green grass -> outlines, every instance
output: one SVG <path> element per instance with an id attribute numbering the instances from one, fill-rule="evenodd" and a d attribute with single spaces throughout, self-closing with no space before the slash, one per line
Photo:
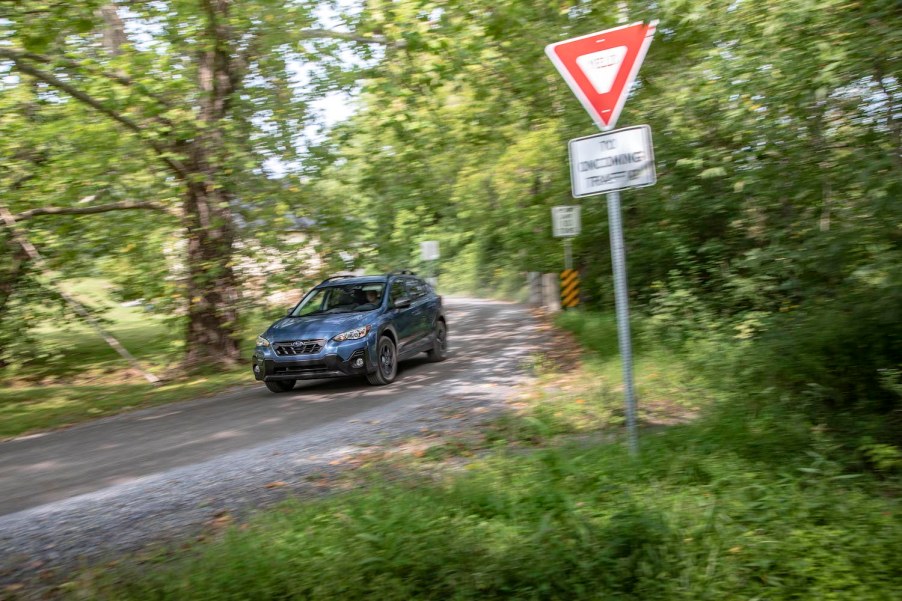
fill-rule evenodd
<path id="1" fill-rule="evenodd" d="M 830 456 L 830 444 L 811 437 L 809 431 L 767 421 L 767 435 L 762 439 L 758 423 L 721 432 L 722 423 L 715 419 L 644 438 L 641 459 L 631 459 L 620 445 L 548 448 L 528 455 L 500 451 L 468 465 L 467 473 L 437 483 L 414 479 L 307 505 L 290 505 L 258 517 L 248 530 L 233 529 L 221 539 L 158 565 L 123 570 L 74 587 L 99 599 L 843 599 L 894 599 L 902 584 L 902 526 L 898 515 L 897 487 L 870 476 L 849 473 Z"/>
<path id="2" fill-rule="evenodd" d="M 180 364 L 183 353 L 182 329 L 163 316 L 150 313 L 139 307 L 123 307 L 111 300 L 108 283 L 98 279 L 84 279 L 65 283 L 67 291 L 94 307 L 103 307 L 104 328 L 114 335 L 139 361 L 143 367 L 167 382 L 156 388 L 135 371 L 91 329 L 80 323 L 43 323 L 34 334 L 36 339 L 46 342 L 47 352 L 33 357 L 3 374 L 4 385 L 0 390 L 0 438 L 64 426 L 131 409 L 193 398 L 218 392 L 228 388 L 253 382 L 246 364 L 227 371 L 183 373 Z M 242 335 L 246 353 L 250 351 L 251 342 L 267 321 L 266 316 L 255 316 Z"/>
<path id="3" fill-rule="evenodd" d="M 677 407 L 704 405 L 702 416 L 688 424 L 642 430 L 639 458 L 631 457 L 622 444 L 608 442 L 622 437 L 617 418 L 619 360 L 603 352 L 584 372 L 543 376 L 538 386 L 524 393 L 520 411 L 476 440 L 447 442 L 432 450 L 359 471 L 351 478 L 366 487 L 318 502 L 286 504 L 205 543 L 82 575 L 65 587 L 76 598 L 117 599 L 346 599 L 687 599 L 810 599 L 891 600 L 902 590 L 902 520 L 899 509 L 900 480 L 897 473 L 864 470 L 839 437 L 779 403 L 765 406 L 713 400 L 716 396 L 676 355 L 659 353 L 649 343 L 637 359 L 637 382 L 645 399 L 656 395 Z M 607 344 L 603 316 L 596 326 L 582 324 L 589 338 Z M 463 470 L 434 470 L 449 458 L 467 458 Z"/>

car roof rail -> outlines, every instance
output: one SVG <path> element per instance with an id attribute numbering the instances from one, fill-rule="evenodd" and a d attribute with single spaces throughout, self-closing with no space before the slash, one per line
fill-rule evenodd
<path id="1" fill-rule="evenodd" d="M 347 278 L 359 277 L 353 274 L 341 274 L 329 277 L 328 277 L 322 281 L 319 285 L 321 285 L 333 280 Z"/>
<path id="2" fill-rule="evenodd" d="M 416 276 L 417 274 L 411 270 L 397 270 L 399 271 L 394 271 L 389 275 L 409 275 Z"/>

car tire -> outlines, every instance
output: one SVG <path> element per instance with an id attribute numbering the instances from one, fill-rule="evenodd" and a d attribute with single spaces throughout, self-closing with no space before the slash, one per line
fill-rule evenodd
<path id="1" fill-rule="evenodd" d="M 272 392 L 277 393 L 282 393 L 287 392 L 293 389 L 297 380 L 274 380 L 264 382 L 265 386 Z"/>
<path id="2" fill-rule="evenodd" d="M 367 374 L 367 379 L 370 384 L 377 385 L 385 385 L 391 383 L 395 378 L 397 374 L 398 360 L 396 347 L 393 341 L 387 336 L 383 336 L 379 340 L 377 348 L 377 361 L 376 370 L 372 373 Z"/>
<path id="3" fill-rule="evenodd" d="M 428 359 L 433 362 L 440 362 L 445 360 L 448 356 L 448 350 L 447 327 L 446 323 L 440 319 L 437 322 L 434 334 L 433 348 L 426 352 Z"/>

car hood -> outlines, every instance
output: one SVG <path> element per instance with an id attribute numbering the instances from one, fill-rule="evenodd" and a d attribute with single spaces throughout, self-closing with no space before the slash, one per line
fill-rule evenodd
<path id="1" fill-rule="evenodd" d="M 375 316 L 375 311 L 365 311 L 367 312 L 314 315 L 299 317 L 285 317 L 272 324 L 264 333 L 264 337 L 271 342 L 282 341 L 312 339 L 328 339 L 343 332 L 364 326 L 373 323 Z"/>

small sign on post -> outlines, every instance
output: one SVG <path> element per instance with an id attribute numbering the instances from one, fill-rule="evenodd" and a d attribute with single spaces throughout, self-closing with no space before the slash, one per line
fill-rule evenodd
<path id="1" fill-rule="evenodd" d="M 578 236 L 581 231 L 581 206 L 572 205 L 553 206 L 552 211 L 553 237 L 557 237 L 566 238 Z"/>
<path id="2" fill-rule="evenodd" d="M 640 125 L 575 139 L 569 141 L 569 148 L 572 194 L 576 198 L 606 193 L 629 188 L 650 186 L 656 184 L 656 175 L 650 126 Z"/>
<path id="3" fill-rule="evenodd" d="M 428 261 L 436 260 L 440 258 L 439 245 L 439 241 L 425 241 L 420 243 L 421 251 L 421 260 Z"/>
<path id="4" fill-rule="evenodd" d="M 437 261 L 440 257 L 439 246 L 439 242 L 434 240 L 430 241 L 424 241 L 420 243 L 422 261 L 430 262 L 429 271 L 429 275 L 426 279 L 429 284 L 434 287 L 437 287 L 437 264 L 432 262 Z"/>

